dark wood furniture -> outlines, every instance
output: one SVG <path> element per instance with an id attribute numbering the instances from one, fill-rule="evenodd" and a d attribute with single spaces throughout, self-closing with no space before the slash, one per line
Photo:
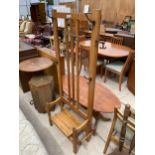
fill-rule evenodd
<path id="1" fill-rule="evenodd" d="M 46 69 L 47 71 L 49 67 L 53 66 L 53 62 L 49 59 L 44 57 L 35 57 L 37 58 L 33 58 L 25 60 L 21 62 L 20 61 L 19 68 L 20 83 L 24 93 L 25 92 L 26 92 L 30 90 L 29 87 L 28 83 L 30 79 L 34 76 L 46 73 Z"/>
<path id="2" fill-rule="evenodd" d="M 122 45 L 129 47 L 133 49 L 135 49 L 135 35 L 133 35 L 123 32 L 121 32 L 114 35 L 114 36 L 118 37 L 122 37 L 123 38 L 123 42 Z"/>
<path id="3" fill-rule="evenodd" d="M 38 56 L 38 52 L 37 52 L 36 48 L 31 45 L 27 44 L 23 42 L 19 42 L 19 61 L 22 61 L 30 58 L 37 57 Z"/>
<path id="4" fill-rule="evenodd" d="M 58 79 L 57 75 L 56 60 L 57 62 L 56 55 L 56 51 L 54 49 L 44 48 L 37 48 L 39 55 L 43 57 L 47 57 L 48 58 L 54 62 L 55 62 L 54 65 L 55 66 L 51 69 L 46 71 L 47 75 L 49 72 L 49 76 L 50 74 L 54 76 L 54 78 L 55 84 L 57 89 L 55 90 L 58 90 Z M 61 54 L 60 57 L 61 73 L 63 76 L 65 73 L 65 66 L 64 68 L 65 64 L 64 59 L 64 55 Z"/>
<path id="5" fill-rule="evenodd" d="M 111 41 L 111 38 L 115 35 L 108 33 L 104 33 L 106 32 L 102 33 L 104 32 L 100 32 L 100 40 L 109 41 Z M 87 36 L 90 37 L 92 32 L 91 30 L 83 30 L 82 33 L 83 33 Z"/>
<path id="6" fill-rule="evenodd" d="M 122 31 L 122 30 L 115 28 L 105 28 L 105 32 L 108 33 L 115 34 Z"/>
<path id="7" fill-rule="evenodd" d="M 46 16 L 45 7 L 45 3 L 41 3 L 43 2 L 39 3 L 31 3 L 30 10 L 31 14 L 31 18 L 33 22 L 39 23 L 43 23 L 41 24 L 46 23 Z"/>
<path id="8" fill-rule="evenodd" d="M 19 70 L 23 72 L 38 72 L 48 68 L 53 65 L 53 63 L 50 59 L 43 57 L 35 57 L 37 58 L 33 58 L 20 62 L 19 66 Z"/>
<path id="9" fill-rule="evenodd" d="M 54 94 L 54 83 L 53 78 L 52 76 L 44 75 L 38 75 L 40 76 L 36 76 L 32 77 L 30 81 L 29 80 L 29 85 L 31 92 L 33 100 L 32 102 L 37 110 L 37 111 L 41 113 L 45 113 L 46 111 L 46 103 L 52 100 L 53 100 Z"/>
<path id="10" fill-rule="evenodd" d="M 126 104 L 125 107 L 124 111 L 123 113 L 121 109 L 115 108 L 114 113 L 114 115 L 111 127 L 109 133 L 104 149 L 104 155 L 106 152 L 108 147 L 111 140 L 115 140 L 119 145 L 119 150 L 115 151 L 108 155 L 126 155 L 127 153 L 127 151 L 125 150 L 123 150 L 123 146 L 127 148 L 127 147 L 128 146 L 124 145 L 127 139 L 130 143 L 130 144 L 128 148 L 129 149 L 128 154 L 134 149 L 135 145 L 135 120 L 134 122 L 135 116 L 135 112 L 130 109 L 130 105 Z"/>
<path id="11" fill-rule="evenodd" d="M 90 14 L 79 14 L 77 13 L 71 14 L 71 20 L 70 18 L 71 24 L 69 25 L 71 32 L 71 44 L 70 42 L 71 48 L 71 53 L 69 58 L 69 39 L 68 34 L 67 15 L 63 13 L 57 13 L 54 9 L 52 14 L 54 25 L 54 44 L 56 51 L 56 57 L 58 74 L 59 86 L 59 92 L 60 96 L 54 101 L 48 103 L 47 108 L 49 119 L 50 125 L 55 124 L 63 133 L 73 144 L 73 149 L 74 153 L 77 153 L 77 146 L 86 140 L 89 140 L 93 134 L 92 123 L 93 108 L 95 81 L 96 72 L 97 50 L 97 44 L 96 40 L 98 40 L 99 34 L 99 26 L 101 19 L 101 11 L 97 10 Z M 88 107 L 87 112 L 83 112 L 79 104 L 79 94 L 80 90 L 79 83 L 80 76 L 79 65 L 79 39 L 78 41 L 79 35 L 80 21 L 88 21 L 89 17 L 95 24 L 93 29 L 91 41 L 90 60 L 89 72 L 88 85 L 88 94 L 87 102 L 89 103 L 87 107 Z M 61 73 L 60 58 L 60 48 L 59 44 L 58 33 L 57 18 L 64 18 L 65 22 L 65 26 L 64 30 L 65 32 L 66 54 L 67 82 L 68 90 L 67 97 L 63 92 L 63 84 L 64 80 Z M 51 108 L 55 105 L 60 105 L 60 112 L 51 117 Z M 74 65 L 74 44 L 75 42 L 76 56 L 76 65 Z M 72 22 L 75 24 L 74 29 L 76 31 L 73 31 Z M 66 106 L 62 106 L 65 104 Z M 65 107 L 67 106 L 70 108 Z"/>
<path id="12" fill-rule="evenodd" d="M 123 41 L 123 38 L 121 37 L 112 37 L 111 39 L 111 43 L 119 45 L 122 45 Z"/>
<path id="13" fill-rule="evenodd" d="M 120 31 L 114 34 L 105 32 L 104 33 L 102 32 L 100 32 L 100 40 L 108 41 L 111 42 L 111 39 L 114 37 L 119 37 L 123 38 L 123 40 L 122 45 L 126 46 L 130 48 L 135 49 L 135 35 L 129 33 L 129 32 L 124 31 Z M 91 34 L 91 31 L 89 30 L 83 30 L 85 31 L 81 31 L 88 36 L 89 38 Z"/>
<path id="14" fill-rule="evenodd" d="M 134 60 L 132 60 L 129 72 L 128 77 L 127 85 L 129 90 L 135 95 L 135 58 L 132 59 Z"/>
<path id="15" fill-rule="evenodd" d="M 45 57 L 46 57 L 53 61 L 54 63 L 56 59 L 56 52 L 52 49 L 44 48 L 38 47 L 40 48 L 35 48 L 32 46 L 28 44 L 21 42 L 21 45 L 19 49 L 21 50 L 21 56 L 20 54 L 21 58 L 20 56 L 21 61 L 26 59 L 38 56 Z M 31 78 L 37 74 L 39 73 L 32 73 L 32 72 L 30 73 L 20 72 L 20 80 L 21 86 L 24 92 L 25 92 L 29 91 L 29 87 L 28 82 Z M 54 79 L 55 86 L 54 86 L 57 93 L 58 91 L 58 87 L 59 89 L 58 83 L 57 70 L 55 62 L 51 67 L 43 71 L 44 73 L 44 74 L 48 75 L 52 75 Z M 64 70 L 64 57 L 62 54 L 60 58 L 61 64 L 61 71 L 63 75 L 65 71 Z M 30 48 L 34 49 L 34 52 L 38 54 L 31 54 L 31 52 L 30 51 L 30 55 L 28 50 L 29 48 L 32 49 Z M 24 59 L 23 56 L 23 52 L 24 54 Z"/>

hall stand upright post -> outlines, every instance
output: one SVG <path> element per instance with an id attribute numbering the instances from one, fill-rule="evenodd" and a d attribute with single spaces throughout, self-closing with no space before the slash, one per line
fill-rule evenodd
<path id="1" fill-rule="evenodd" d="M 57 66 L 59 83 L 59 97 L 54 101 L 47 103 L 47 110 L 49 118 L 50 124 L 55 124 L 63 133 L 73 144 L 73 149 L 74 153 L 77 153 L 77 146 L 81 144 L 84 141 L 90 139 L 92 135 L 94 130 L 92 127 L 92 121 L 93 111 L 94 97 L 96 70 L 96 65 L 98 49 L 99 31 L 101 19 L 101 10 L 96 10 L 91 13 L 86 14 L 80 13 L 67 14 L 63 13 L 59 13 L 54 10 L 53 9 L 52 13 L 54 28 L 54 43 L 56 51 Z M 81 97 L 79 92 L 81 87 L 80 82 L 80 76 L 79 58 L 80 56 L 79 47 L 80 21 L 88 21 L 93 23 L 93 28 L 91 38 L 90 62 L 89 67 L 89 75 L 87 79 L 88 81 L 88 97 L 87 101 L 88 105 L 87 111 L 83 110 L 79 103 Z M 58 18 L 64 18 L 64 23 L 66 55 L 66 75 L 63 76 L 61 73 L 60 54 L 59 44 L 58 37 Z M 60 112 L 59 112 L 53 116 L 51 114 L 51 110 L 54 105 L 60 105 Z M 63 84 L 64 80 L 67 80 L 67 84 L 68 92 L 67 94 L 64 93 L 63 88 Z M 76 63 L 74 66 L 73 51 L 74 45 L 75 43 L 76 55 Z M 70 47 L 68 42 L 69 37 L 68 34 L 70 34 Z M 69 46 L 71 49 L 71 53 L 69 56 Z M 69 30 L 72 32 L 68 33 L 68 31 Z"/>

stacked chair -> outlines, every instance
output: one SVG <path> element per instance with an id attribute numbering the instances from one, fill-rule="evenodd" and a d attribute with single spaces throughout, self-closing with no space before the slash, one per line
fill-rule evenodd
<path id="1" fill-rule="evenodd" d="M 123 38 L 121 37 L 117 37 L 113 36 L 111 39 L 111 43 L 117 44 L 118 45 L 122 45 L 123 43 Z"/>
<path id="2" fill-rule="evenodd" d="M 33 27 L 34 26 L 33 22 L 29 21 L 23 21 L 21 24 L 19 29 L 19 33 L 20 37 L 25 37 L 25 35 L 30 34 L 32 33 Z"/>
<path id="3" fill-rule="evenodd" d="M 121 112 L 124 110 L 116 108 L 115 107 L 114 114 L 114 115 L 110 131 L 104 148 L 104 154 L 105 154 L 109 145 L 111 140 L 115 141 L 119 146 L 119 149 L 117 149 L 113 152 L 107 155 L 128 155 L 132 153 L 133 155 L 132 150 L 134 149 L 135 145 L 135 113 L 133 109 L 132 111 L 129 104 L 125 105 L 124 112 Z"/>
<path id="4" fill-rule="evenodd" d="M 74 153 L 77 153 L 77 149 L 78 145 L 81 145 L 83 141 L 87 140 L 88 141 L 91 137 L 94 131 L 94 129 L 92 126 L 93 109 L 94 97 L 95 80 L 96 74 L 96 66 L 98 49 L 98 45 L 99 29 L 101 17 L 101 12 L 97 10 L 91 13 L 86 14 L 78 13 L 68 14 L 62 13 L 58 13 L 53 9 L 52 14 L 54 29 L 54 44 L 56 52 L 56 61 L 58 73 L 59 87 L 59 97 L 54 101 L 47 103 L 47 109 L 50 125 L 55 124 L 63 133 L 73 144 L 73 149 Z M 79 34 L 80 28 L 79 30 L 80 21 L 87 21 L 89 18 L 93 24 L 93 28 L 91 38 L 91 46 L 89 64 L 89 71 L 87 79 L 88 81 L 88 100 L 87 98 L 88 108 L 84 110 L 80 105 L 79 101 L 80 95 L 79 97 L 80 87 L 80 69 L 79 65 L 80 61 L 79 56 L 80 58 L 79 49 Z M 66 59 L 66 73 L 65 77 L 61 74 L 60 53 L 60 49 L 58 35 L 58 24 L 57 22 L 58 18 L 63 18 L 65 25 L 64 32 L 65 30 L 65 37 Z M 51 110 L 54 105 L 59 105 L 60 109 L 56 114 L 52 114 Z M 68 92 L 67 94 L 63 92 L 64 79 L 67 79 L 67 84 Z M 70 27 L 71 32 L 70 35 L 71 40 L 69 45 L 68 27 Z M 76 55 L 75 59 L 76 63 L 74 63 L 74 46 L 75 44 Z M 75 24 L 75 31 L 73 31 L 73 22 Z M 69 52 L 69 47 L 71 48 L 71 52 Z"/>

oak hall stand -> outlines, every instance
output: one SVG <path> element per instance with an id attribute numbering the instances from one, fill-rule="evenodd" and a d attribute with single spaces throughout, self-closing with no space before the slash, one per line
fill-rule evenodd
<path id="1" fill-rule="evenodd" d="M 57 61 L 56 59 L 58 73 L 59 87 L 59 92 L 60 96 L 54 101 L 47 103 L 47 110 L 49 118 L 50 124 L 55 124 L 73 144 L 73 149 L 74 153 L 77 153 L 77 145 L 81 145 L 83 141 L 90 139 L 93 132 L 92 123 L 93 109 L 95 84 L 96 70 L 96 65 L 98 49 L 99 30 L 100 26 L 101 16 L 101 12 L 97 10 L 91 13 L 87 14 L 75 13 L 70 15 L 62 13 L 57 13 L 54 9 L 52 13 L 54 28 L 54 44 L 56 51 L 56 55 Z M 83 110 L 79 104 L 80 80 L 80 69 L 79 64 L 80 58 L 79 60 L 80 55 L 79 48 L 79 33 L 80 29 L 79 29 L 81 21 L 89 21 L 93 23 L 93 28 L 91 36 L 91 47 L 90 56 L 89 71 L 87 79 L 88 83 L 88 99 L 87 97 L 88 106 L 87 110 L 83 111 Z M 58 37 L 58 30 L 57 19 L 59 18 L 63 18 L 65 23 L 64 31 L 65 31 L 66 58 L 67 74 L 68 87 L 68 91 L 67 96 L 63 91 L 63 77 L 61 73 L 60 54 L 59 44 Z M 51 115 L 51 108 L 55 105 L 60 105 L 60 112 L 54 115 L 55 116 Z M 76 50 L 76 65 L 73 58 L 74 54 L 73 50 L 75 46 Z M 68 34 L 71 34 L 70 39 L 70 47 L 69 44 L 69 38 Z M 69 54 L 69 46 L 71 50 L 70 57 Z M 68 33 L 69 29 L 72 32 Z M 65 107 L 68 106 L 68 108 Z"/>

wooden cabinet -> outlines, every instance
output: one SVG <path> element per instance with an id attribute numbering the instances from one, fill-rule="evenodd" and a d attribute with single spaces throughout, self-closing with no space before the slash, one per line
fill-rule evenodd
<path id="1" fill-rule="evenodd" d="M 135 58 L 134 58 L 131 65 L 129 72 L 127 84 L 129 90 L 134 94 L 135 94 Z"/>
<path id="2" fill-rule="evenodd" d="M 45 7 L 45 3 L 31 3 L 30 11 L 31 13 L 31 18 L 33 22 L 42 23 L 40 24 L 46 23 L 46 16 Z"/>

